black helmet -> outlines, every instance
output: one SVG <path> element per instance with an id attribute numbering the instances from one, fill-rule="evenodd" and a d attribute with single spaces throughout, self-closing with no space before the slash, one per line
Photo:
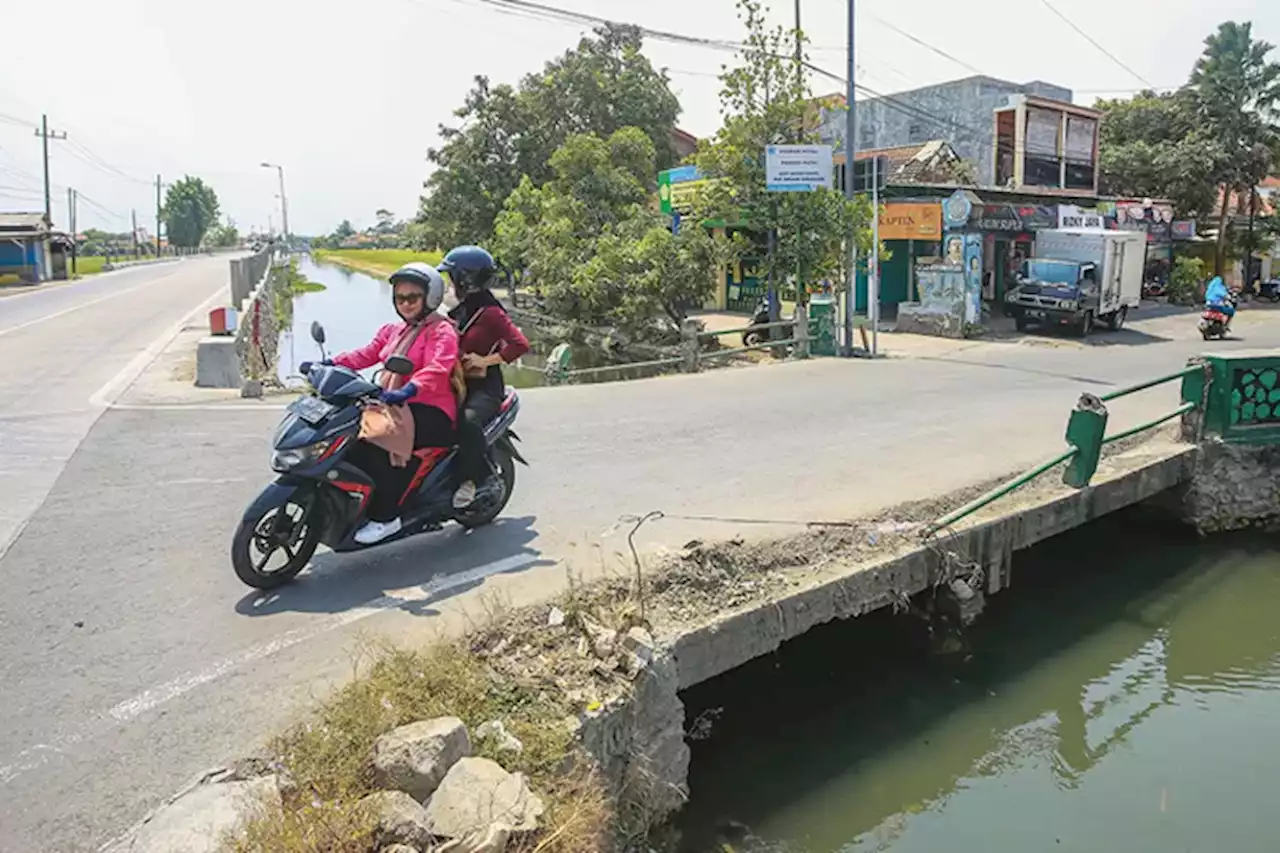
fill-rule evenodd
<path id="1" fill-rule="evenodd" d="M 391 275 L 388 280 L 393 286 L 399 283 L 415 284 L 423 290 L 424 296 L 423 316 L 437 310 L 443 301 L 445 284 L 442 277 L 436 268 L 422 262 L 413 262 L 403 266 Z"/>
<path id="2" fill-rule="evenodd" d="M 439 266 L 440 272 L 447 273 L 461 295 L 489 288 L 492 284 L 498 269 L 497 263 L 488 251 L 478 246 L 467 245 L 454 248 L 447 253 Z"/>

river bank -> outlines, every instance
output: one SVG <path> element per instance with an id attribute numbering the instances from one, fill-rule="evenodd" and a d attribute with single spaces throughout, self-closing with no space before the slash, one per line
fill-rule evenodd
<path id="1" fill-rule="evenodd" d="M 384 278 L 405 264 L 412 262 L 423 262 L 436 266 L 442 258 L 441 252 L 420 252 L 411 250 L 391 249 L 317 249 L 312 254 L 314 261 L 335 264 L 376 277 Z"/>

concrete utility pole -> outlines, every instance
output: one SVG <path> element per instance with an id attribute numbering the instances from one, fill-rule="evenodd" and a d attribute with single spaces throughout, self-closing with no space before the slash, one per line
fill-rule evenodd
<path id="1" fill-rule="evenodd" d="M 71 271 L 73 275 L 77 273 L 78 242 L 77 237 L 78 232 L 77 219 L 77 202 L 78 194 L 76 190 L 68 187 L 67 191 L 68 199 L 68 226 L 72 240 Z"/>
<path id="2" fill-rule="evenodd" d="M 287 198 L 285 190 L 284 172 L 282 166 L 263 161 L 260 165 L 265 168 L 273 168 L 277 170 L 278 174 L 281 206 L 283 239 L 287 249 L 289 243 L 289 238 L 290 234 L 288 220 L 288 209 Z"/>
<path id="3" fill-rule="evenodd" d="M 855 52 L 855 0 L 848 0 L 847 79 L 847 113 L 845 146 L 845 199 L 854 200 L 854 169 L 856 149 L 855 75 L 856 71 Z M 856 236 L 852 230 L 848 237 L 849 245 L 847 290 L 844 317 L 844 355 L 851 356 L 853 348 L 853 318 L 856 302 L 856 261 L 857 257 Z"/>
<path id="4" fill-rule="evenodd" d="M 162 186 L 161 179 L 161 175 L 157 173 L 156 180 L 156 234 L 155 239 L 156 257 L 158 260 L 161 256 L 161 229 L 162 207 L 161 190 Z"/>
<path id="5" fill-rule="evenodd" d="M 131 218 L 132 228 L 131 235 L 133 248 L 133 252 L 135 260 L 140 258 L 138 238 L 138 230 L 136 209 L 131 209 Z"/>
<path id="6" fill-rule="evenodd" d="M 803 71 L 803 64 L 801 14 L 801 0 L 795 0 L 794 6 L 795 28 L 795 59 L 797 79 L 798 85 L 802 87 L 804 78 Z"/>
<path id="7" fill-rule="evenodd" d="M 879 156 L 872 156 L 873 241 L 872 249 L 868 259 L 868 316 L 871 327 L 870 353 L 874 358 L 878 353 L 879 287 L 879 188 L 878 184 L 880 177 L 878 171 Z"/>
<path id="8" fill-rule="evenodd" d="M 48 126 L 47 115 L 42 114 L 41 128 L 35 130 L 35 135 L 41 138 L 42 143 L 43 174 L 45 209 L 45 218 L 51 225 L 52 221 L 49 156 L 48 143 L 50 139 L 59 140 L 66 139 L 66 132 L 50 131 Z"/>

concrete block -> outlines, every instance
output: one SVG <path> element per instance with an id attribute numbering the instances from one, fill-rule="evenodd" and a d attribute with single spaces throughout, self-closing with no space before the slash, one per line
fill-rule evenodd
<path id="1" fill-rule="evenodd" d="M 197 355 L 196 383 L 197 387 L 218 388 L 241 388 L 242 379 L 235 338 L 229 337 L 218 337 L 210 336 L 202 339 L 198 344 Z"/>

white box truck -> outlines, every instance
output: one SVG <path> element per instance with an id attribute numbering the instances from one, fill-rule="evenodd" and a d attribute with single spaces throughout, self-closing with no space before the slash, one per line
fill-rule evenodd
<path id="1" fill-rule="evenodd" d="M 1024 261 L 1015 286 L 1006 294 L 1006 312 L 1013 316 L 1020 332 L 1032 324 L 1067 326 L 1080 336 L 1086 336 L 1099 322 L 1119 331 L 1131 310 L 1139 307 L 1146 260 L 1146 235 L 1140 232 L 1092 229 L 1058 229 L 1036 232 L 1034 258 Z"/>

